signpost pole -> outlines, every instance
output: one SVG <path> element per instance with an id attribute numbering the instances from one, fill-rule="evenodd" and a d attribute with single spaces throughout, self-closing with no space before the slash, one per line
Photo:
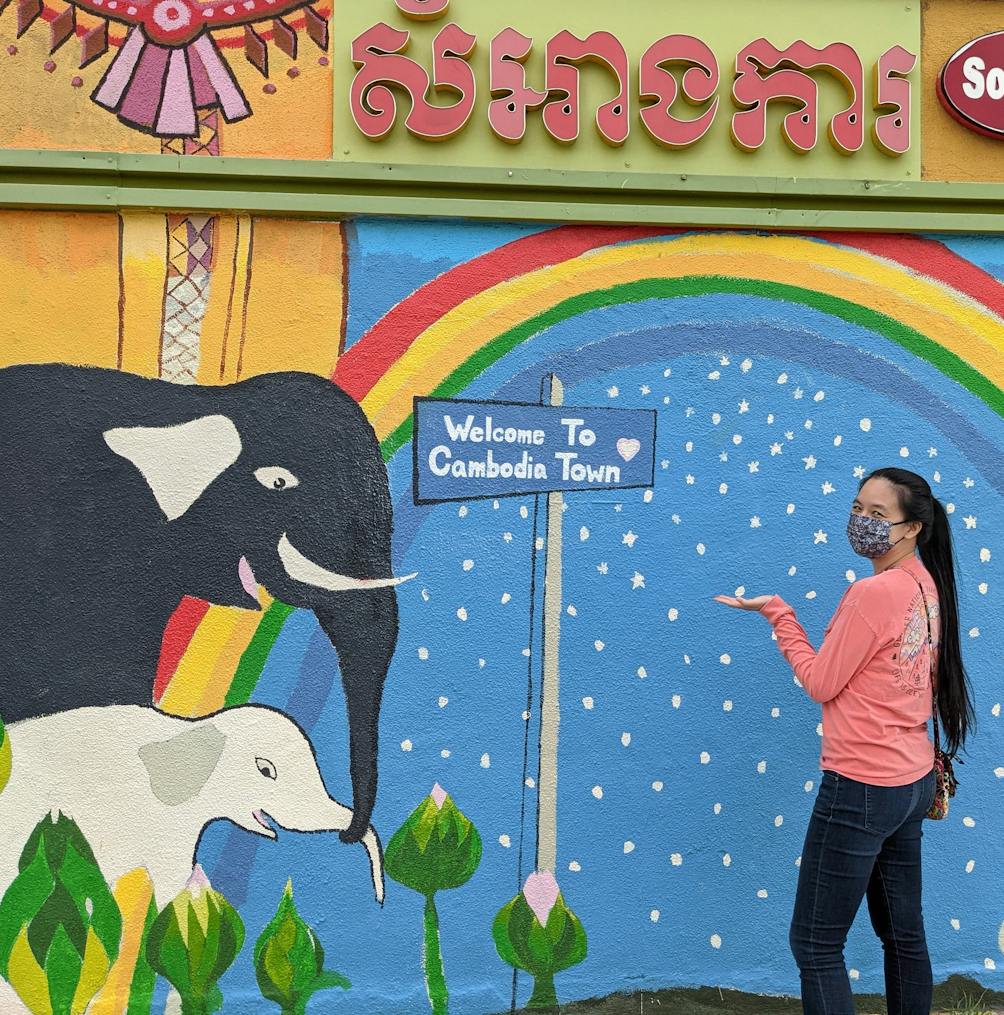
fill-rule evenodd
<path id="1" fill-rule="evenodd" d="M 542 680 L 540 706 L 540 736 L 539 740 L 537 838 L 536 870 L 555 872 L 557 856 L 557 803 L 558 741 L 560 716 L 559 697 L 559 646 L 562 600 L 562 492 L 549 492 L 547 496 L 545 540 L 542 658 Z M 563 385 L 555 375 L 545 378 L 546 402 L 552 406 L 562 406 L 564 397 Z"/>

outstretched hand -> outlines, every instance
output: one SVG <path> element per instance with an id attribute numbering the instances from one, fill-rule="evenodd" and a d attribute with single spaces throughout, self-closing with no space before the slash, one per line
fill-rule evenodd
<path id="1" fill-rule="evenodd" d="M 715 601 L 727 606 L 737 609 L 754 612 L 760 611 L 765 604 L 770 601 L 773 597 L 769 595 L 763 595 L 751 598 L 735 596 L 718 595 L 714 597 Z"/>

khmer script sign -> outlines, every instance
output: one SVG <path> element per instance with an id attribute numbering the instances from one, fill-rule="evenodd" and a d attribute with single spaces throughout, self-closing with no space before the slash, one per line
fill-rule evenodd
<path id="1" fill-rule="evenodd" d="M 656 411 L 568 406 L 554 407 L 535 404 L 415 398 L 414 491 L 416 504 L 501 497 L 559 491 L 646 488 L 654 483 Z"/>

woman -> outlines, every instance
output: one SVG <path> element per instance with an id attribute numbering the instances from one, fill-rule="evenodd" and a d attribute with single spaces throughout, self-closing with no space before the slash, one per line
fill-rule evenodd
<path id="1" fill-rule="evenodd" d="M 843 954 L 846 936 L 865 895 L 872 924 L 883 944 L 888 1015 L 930 1015 L 933 981 L 921 910 L 921 823 L 934 797 L 933 747 L 926 729 L 932 714 L 932 668 L 935 672 L 944 751 L 953 756 L 975 723 L 969 686 L 962 660 L 951 535 L 945 510 L 921 475 L 895 468 L 876 470 L 861 483 L 848 525 L 848 538 L 855 552 L 872 560 L 875 573 L 854 583 L 846 591 L 816 653 L 791 607 L 778 596 L 715 598 L 734 608 L 761 612 L 771 623 L 781 650 L 807 694 L 823 705 L 822 779 L 803 848 L 789 941 L 801 975 L 803 1010 L 807 1015 L 854 1015 L 854 1006 Z"/>

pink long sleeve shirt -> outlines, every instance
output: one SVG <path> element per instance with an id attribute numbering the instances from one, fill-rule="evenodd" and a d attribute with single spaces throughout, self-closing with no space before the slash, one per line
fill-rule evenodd
<path id="1" fill-rule="evenodd" d="M 814 701 L 822 703 L 823 731 L 821 766 L 857 781 L 884 786 L 906 785 L 925 776 L 933 768 L 933 746 L 926 726 L 932 715 L 931 656 L 928 644 L 928 629 L 918 579 L 922 585 L 930 614 L 935 653 L 939 642 L 939 607 L 935 582 L 918 557 L 910 557 L 885 572 L 858 580 L 847 589 L 824 634 L 823 644 L 818 652 L 811 645 L 791 606 L 775 595 L 761 610 L 773 627 L 779 647 L 801 685 Z"/>

